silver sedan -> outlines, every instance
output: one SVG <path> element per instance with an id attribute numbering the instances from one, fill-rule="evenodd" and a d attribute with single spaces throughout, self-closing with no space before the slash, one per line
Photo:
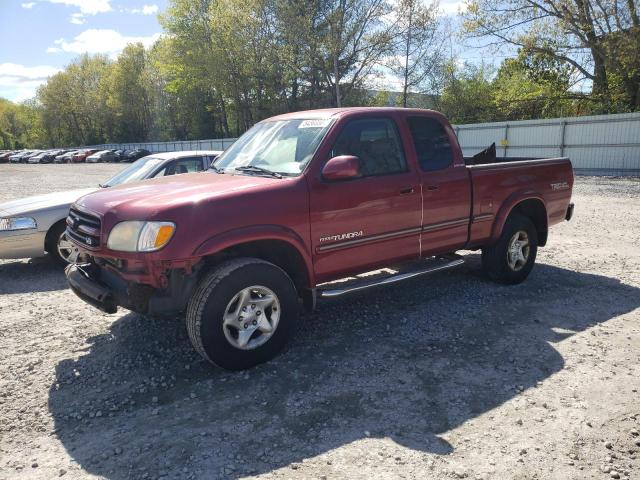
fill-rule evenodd
<path id="1" fill-rule="evenodd" d="M 8 202 L 0 203 L 0 258 L 7 259 L 40 257 L 48 253 L 57 261 L 63 264 L 72 263 L 78 261 L 78 250 L 66 237 L 66 219 L 71 204 L 81 197 L 96 190 L 92 188 L 47 194 Z M 208 169 L 211 163 L 221 152 L 217 151 L 185 151 L 153 154 L 139 159 L 98 187 L 105 188 L 135 181 L 162 176 L 202 171 Z"/>

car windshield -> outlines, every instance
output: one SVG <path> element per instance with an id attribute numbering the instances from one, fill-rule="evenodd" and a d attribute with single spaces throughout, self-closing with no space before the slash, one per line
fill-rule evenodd
<path id="1" fill-rule="evenodd" d="M 300 174 L 311 159 L 322 139 L 332 123 L 332 119 L 293 119 L 260 122 L 243 135 L 214 162 L 214 170 L 232 173 L 239 173 L 236 169 L 240 168 L 243 174 L 260 174 L 259 170 L 263 169 L 283 175 L 296 176 Z M 254 169 L 243 169 L 243 167 L 258 167 Z"/>
<path id="2" fill-rule="evenodd" d="M 130 182 L 147 178 L 152 171 L 162 164 L 164 160 L 161 158 L 151 156 L 147 156 L 138 160 L 103 184 L 100 185 L 103 187 L 110 187 Z"/>

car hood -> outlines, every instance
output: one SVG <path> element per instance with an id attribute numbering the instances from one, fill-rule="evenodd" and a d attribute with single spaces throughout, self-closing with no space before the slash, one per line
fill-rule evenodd
<path id="1" fill-rule="evenodd" d="M 256 176 L 221 174 L 204 172 L 198 173 L 176 175 L 136 182 L 101 190 L 82 197 L 76 202 L 76 206 L 100 215 L 117 210 L 122 219 L 143 218 L 151 218 L 158 213 L 172 208 L 190 204 L 195 205 L 221 196 L 240 194 L 252 190 L 271 187 L 287 180 Z"/>
<path id="2" fill-rule="evenodd" d="M 83 189 L 59 192 L 36 196 L 0 203 L 0 215 L 5 216 L 13 216 L 50 208 L 63 207 L 66 205 L 70 205 L 80 197 L 96 190 L 94 187 L 89 189 Z"/>

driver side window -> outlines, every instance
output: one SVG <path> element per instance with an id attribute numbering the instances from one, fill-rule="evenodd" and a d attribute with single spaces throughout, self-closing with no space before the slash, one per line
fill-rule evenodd
<path id="1" fill-rule="evenodd" d="M 365 119 L 351 121 L 344 127 L 333 148 L 331 156 L 348 155 L 357 156 L 360 160 L 361 173 L 365 176 L 372 176 L 385 175 L 403 172 L 407 170 L 406 160 L 395 124 L 391 119 Z"/>

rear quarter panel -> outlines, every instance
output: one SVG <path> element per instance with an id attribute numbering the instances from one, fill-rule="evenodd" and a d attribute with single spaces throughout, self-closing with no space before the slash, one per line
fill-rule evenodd
<path id="1" fill-rule="evenodd" d="M 563 221 L 571 198 L 574 177 L 571 161 L 567 158 L 558 158 L 516 162 L 510 162 L 473 166 L 468 166 L 471 177 L 473 190 L 473 213 L 470 231 L 470 245 L 478 246 L 496 241 L 500 235 L 505 222 L 513 208 L 519 203 L 528 199 L 536 199 L 542 202 L 546 208 L 548 226 Z"/>

